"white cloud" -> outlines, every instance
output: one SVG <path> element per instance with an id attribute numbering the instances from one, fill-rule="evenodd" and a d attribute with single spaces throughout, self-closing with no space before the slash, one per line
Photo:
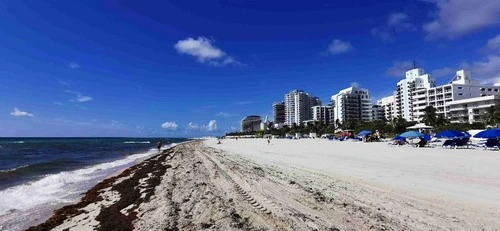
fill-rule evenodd
<path id="1" fill-rule="evenodd" d="M 23 111 L 19 110 L 18 108 L 14 108 L 14 111 L 10 113 L 10 115 L 20 117 L 34 117 L 34 115 L 30 113 Z"/>
<path id="2" fill-rule="evenodd" d="M 493 52 L 496 52 L 500 53 L 500 34 L 495 37 L 489 40 L 488 41 L 486 47 L 489 50 Z"/>
<path id="3" fill-rule="evenodd" d="M 406 13 L 398 12 L 394 12 L 389 15 L 386 22 L 383 26 L 372 28 L 371 32 L 373 36 L 379 37 L 383 41 L 390 41 L 393 37 L 396 32 L 408 31 L 415 30 L 415 28 L 413 24 L 409 22 L 409 17 Z"/>
<path id="4" fill-rule="evenodd" d="M 252 104 L 256 102 L 252 101 L 239 101 L 234 103 L 233 104 L 233 105 L 238 106 Z"/>
<path id="5" fill-rule="evenodd" d="M 208 124 L 206 125 L 199 125 L 195 123 L 191 122 L 189 123 L 187 128 L 185 128 L 189 131 L 195 131 L 208 132 L 217 131 L 218 129 L 216 120 L 210 120 Z"/>
<path id="6" fill-rule="evenodd" d="M 470 70 L 473 77 L 479 79 L 485 83 L 500 83 L 500 56 L 496 55 L 490 55 L 483 60 L 474 62 L 472 64 L 466 63 L 461 64 L 463 67 Z"/>
<path id="7" fill-rule="evenodd" d="M 162 124 L 161 123 L 161 127 L 168 130 L 177 130 L 178 126 L 176 123 L 177 122 L 166 122 Z"/>
<path id="8" fill-rule="evenodd" d="M 225 53 L 220 49 L 214 46 L 212 41 L 204 37 L 198 37 L 197 39 L 189 38 L 183 40 L 179 40 L 173 47 L 180 53 L 190 55 L 196 57 L 198 62 L 215 66 L 225 66 L 230 64 L 237 65 L 244 65 Z"/>
<path id="9" fill-rule="evenodd" d="M 343 41 L 338 39 L 334 39 L 329 45 L 328 48 L 328 52 L 333 55 L 335 55 L 347 52 L 353 49 L 353 47 L 350 43 L 349 41 Z"/>
<path id="10" fill-rule="evenodd" d="M 67 82 L 60 79 L 57 79 L 58 83 L 65 86 L 69 86 L 70 84 Z"/>
<path id="11" fill-rule="evenodd" d="M 407 14 L 400 12 L 397 12 L 390 14 L 388 18 L 387 25 L 392 28 L 399 30 L 406 29 L 412 29 L 414 28 L 412 24 L 409 22 L 409 18 Z"/>
<path id="12" fill-rule="evenodd" d="M 216 120 L 213 120 L 209 121 L 209 122 L 206 128 L 207 131 L 217 131 L 218 129 Z"/>
<path id="13" fill-rule="evenodd" d="M 373 36 L 378 37 L 383 41 L 388 41 L 392 38 L 392 34 L 389 31 L 377 28 L 372 28 L 371 33 Z"/>
<path id="14" fill-rule="evenodd" d="M 220 112 L 215 115 L 218 117 L 228 117 L 233 116 L 229 113 L 225 112 Z"/>
<path id="15" fill-rule="evenodd" d="M 397 61 L 392 64 L 394 65 L 390 67 L 386 70 L 385 75 L 389 77 L 393 77 L 404 78 L 405 76 L 405 72 L 413 68 L 413 63 L 409 61 Z"/>
<path id="16" fill-rule="evenodd" d="M 86 96 L 79 92 L 75 91 L 66 90 L 65 92 L 68 93 L 73 94 L 77 97 L 73 99 L 70 101 L 83 102 L 87 102 L 92 100 L 94 99 L 90 96 Z"/>
<path id="17" fill-rule="evenodd" d="M 423 29 L 427 34 L 427 38 L 438 38 L 442 37 L 450 39 L 462 36 L 468 33 L 482 29 L 491 26 L 500 25 L 500 0 L 425 0 L 434 4 L 437 9 L 431 22 L 423 24 Z"/>
<path id="18" fill-rule="evenodd" d="M 69 62 L 68 65 L 68 67 L 72 69 L 76 69 L 80 67 L 80 65 L 76 62 Z"/>
<path id="19" fill-rule="evenodd" d="M 446 76 L 454 74 L 456 71 L 456 69 L 454 68 L 449 67 L 446 67 L 438 69 L 432 71 L 431 74 L 432 77 L 437 78 Z M 450 77 L 452 77 L 451 75 Z"/>
<path id="20" fill-rule="evenodd" d="M 199 125 L 191 122 L 188 124 L 187 130 L 190 130 L 195 131 L 200 129 Z"/>

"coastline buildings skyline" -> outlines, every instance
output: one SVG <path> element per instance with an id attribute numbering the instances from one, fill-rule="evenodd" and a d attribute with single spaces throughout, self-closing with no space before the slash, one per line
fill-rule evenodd
<path id="1" fill-rule="evenodd" d="M 306 125 L 318 123 L 336 125 L 348 121 L 355 121 L 366 122 L 379 120 L 388 121 L 401 117 L 408 121 L 414 121 L 420 123 L 426 107 L 431 106 L 436 109 L 436 114 L 443 117 L 453 123 L 465 122 L 470 123 L 484 121 L 484 113 L 500 99 L 500 84 L 487 85 L 481 84 L 479 80 L 473 79 L 470 73 L 466 70 L 457 70 L 451 81 L 442 85 L 436 86 L 435 79 L 422 68 L 414 66 L 413 68 L 405 72 L 404 79 L 399 80 L 392 95 L 382 97 L 373 103 L 369 89 L 356 86 L 346 88 L 331 96 L 328 105 L 322 106 L 319 98 L 302 90 L 294 89 L 284 95 L 284 101 L 273 103 L 273 122 L 266 120 L 266 129 L 272 125 L 276 128 L 295 125 Z M 243 129 L 244 125 L 251 116 L 243 119 L 241 125 L 241 130 L 248 131 L 257 127 L 246 125 L 247 129 Z M 259 118 L 259 124 L 263 121 Z"/>

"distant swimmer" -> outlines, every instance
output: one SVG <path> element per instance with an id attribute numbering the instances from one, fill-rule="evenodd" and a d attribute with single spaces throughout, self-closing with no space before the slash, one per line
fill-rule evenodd
<path id="1" fill-rule="evenodd" d="M 157 144 L 157 148 L 159 152 L 160 151 L 162 146 L 162 142 L 160 140 Z"/>

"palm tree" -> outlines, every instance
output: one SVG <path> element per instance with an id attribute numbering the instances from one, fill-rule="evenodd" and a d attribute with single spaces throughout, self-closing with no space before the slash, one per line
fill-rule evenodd
<path id="1" fill-rule="evenodd" d="M 427 106 L 424 110 L 424 114 L 421 116 L 420 117 L 422 120 L 426 125 L 435 126 L 438 121 L 437 117 L 436 110 L 433 106 Z"/>
<path id="2" fill-rule="evenodd" d="M 500 122 L 500 111 L 498 106 L 492 106 L 488 108 L 487 108 L 486 112 L 484 115 L 484 120 L 487 126 L 488 125 L 497 126 Z"/>

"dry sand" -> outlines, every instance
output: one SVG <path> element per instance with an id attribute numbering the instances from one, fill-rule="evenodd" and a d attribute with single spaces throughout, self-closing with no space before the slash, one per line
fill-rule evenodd
<path id="1" fill-rule="evenodd" d="M 179 145 L 126 170 L 121 174 L 102 182 L 88 192 L 80 203 L 60 209 L 48 222 L 32 228 L 33 230 L 227 230 L 500 230 L 500 152 L 477 150 L 462 150 L 422 149 L 403 147 L 389 147 L 382 143 L 337 142 L 322 140 L 272 140 L 269 146 L 266 140 L 257 139 L 223 140 L 219 146 L 214 138 Z"/>

